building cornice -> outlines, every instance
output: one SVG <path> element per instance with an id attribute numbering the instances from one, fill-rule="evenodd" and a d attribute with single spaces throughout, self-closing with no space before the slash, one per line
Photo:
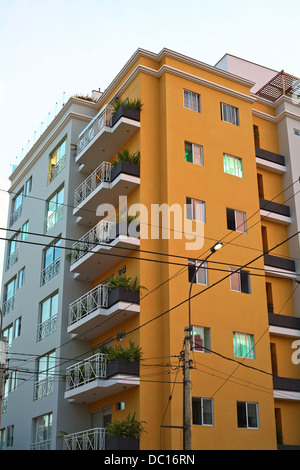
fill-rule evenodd
<path id="1" fill-rule="evenodd" d="M 106 89 L 97 102 L 99 107 L 102 107 L 107 101 L 109 97 L 128 73 L 134 64 L 139 58 L 144 57 L 159 63 L 166 57 L 172 58 L 181 62 L 195 67 L 244 86 L 249 88 L 249 89 L 253 87 L 255 83 L 230 73 L 204 63 L 165 48 L 158 54 L 139 48 L 133 55 Z M 200 80 L 203 85 L 209 86 L 212 88 L 211 83 L 222 88 L 222 92 L 229 91 L 236 94 L 236 96 L 241 98 L 247 96 L 249 102 L 254 102 L 256 97 L 247 95 L 216 84 L 208 80 L 202 79 L 194 75 L 166 65 L 164 65 L 157 70 L 142 65 L 138 65 L 126 80 L 123 85 L 119 86 L 118 90 L 114 95 L 114 97 L 120 95 L 132 80 L 138 70 L 159 77 L 168 70 L 171 73 L 177 70 L 179 75 L 184 73 L 185 77 L 193 81 Z"/>
<path id="2" fill-rule="evenodd" d="M 278 123 L 282 120 L 286 118 L 288 118 L 296 120 L 300 122 L 300 115 L 285 110 L 276 116 L 273 116 L 258 110 L 254 109 L 252 109 L 252 114 L 255 116 L 277 124 Z"/>

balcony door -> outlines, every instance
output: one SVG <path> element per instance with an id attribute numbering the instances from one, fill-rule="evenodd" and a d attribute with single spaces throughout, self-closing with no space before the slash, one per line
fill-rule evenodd
<path id="1" fill-rule="evenodd" d="M 112 408 L 109 406 L 91 414 L 91 425 L 92 429 L 97 428 L 106 428 L 109 423 L 111 422 L 112 414 Z"/>

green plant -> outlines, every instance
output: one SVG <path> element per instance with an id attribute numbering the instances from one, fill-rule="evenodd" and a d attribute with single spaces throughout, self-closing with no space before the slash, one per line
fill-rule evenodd
<path id="1" fill-rule="evenodd" d="M 141 110 L 143 105 L 142 104 L 140 99 L 129 99 L 123 100 L 119 98 L 120 99 L 116 99 L 112 104 L 112 115 L 114 115 L 120 107 L 125 106 L 130 108 L 135 109 Z"/>
<path id="2" fill-rule="evenodd" d="M 129 413 L 125 420 L 121 421 L 120 420 L 116 420 L 110 423 L 107 427 L 107 437 L 122 437 L 124 438 L 128 436 L 138 439 L 143 432 L 146 432 L 144 427 L 145 421 L 139 421 L 135 419 L 135 412 L 131 418 L 130 413 Z"/>
<path id="3" fill-rule="evenodd" d="M 141 360 L 143 354 L 141 350 L 142 348 L 138 346 L 133 342 L 129 339 L 129 347 L 123 347 L 120 343 L 115 346 L 109 346 L 102 350 L 105 355 L 106 360 L 109 362 L 119 359 L 124 359 L 132 363 L 132 362 Z"/>
<path id="4" fill-rule="evenodd" d="M 127 274 L 123 274 L 119 276 L 110 280 L 108 284 L 109 289 L 114 290 L 120 287 L 131 290 L 139 290 L 144 289 L 149 290 L 144 286 L 142 286 L 138 284 L 137 277 L 135 277 L 132 281 L 132 278 L 127 276 L 125 275 Z"/>
<path id="5" fill-rule="evenodd" d="M 118 153 L 116 159 L 111 162 L 113 167 L 114 167 L 121 161 L 132 163 L 138 165 L 140 165 L 140 152 L 131 153 L 127 150 L 129 149 L 124 149 L 123 151 Z"/>

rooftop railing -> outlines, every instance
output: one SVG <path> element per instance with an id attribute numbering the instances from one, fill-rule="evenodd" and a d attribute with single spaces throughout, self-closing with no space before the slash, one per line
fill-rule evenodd
<path id="1" fill-rule="evenodd" d="M 107 106 L 96 115 L 95 117 L 80 136 L 77 142 L 77 153 L 79 154 L 94 138 L 104 127 L 111 127 L 112 123 L 112 106 Z"/>

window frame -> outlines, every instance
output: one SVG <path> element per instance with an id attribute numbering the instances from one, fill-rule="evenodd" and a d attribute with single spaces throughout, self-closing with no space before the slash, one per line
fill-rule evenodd
<path id="1" fill-rule="evenodd" d="M 196 325 L 192 325 L 190 334 L 191 336 L 191 347 L 192 351 L 203 353 L 210 353 L 211 347 L 211 330 L 209 327 L 205 327 Z M 196 335 L 195 333 L 194 335 L 195 329 L 199 329 L 202 330 L 201 341 L 203 342 L 201 346 L 199 347 L 195 347 L 195 343 L 194 338 Z"/>
<path id="2" fill-rule="evenodd" d="M 247 227 L 246 220 L 247 222 L 246 214 L 244 211 L 236 210 L 237 209 L 226 208 L 227 225 L 227 229 L 230 230 L 237 231 L 237 232 L 246 234 L 247 232 Z M 244 219 L 244 221 L 243 223 L 238 225 L 237 218 L 237 214 L 242 214 Z M 230 221 L 230 216 L 231 212 L 233 213 L 234 217 L 234 228 L 229 227 L 231 220 Z M 244 230 L 237 229 L 242 226 L 244 226 Z"/>
<path id="3" fill-rule="evenodd" d="M 214 411 L 213 400 L 212 398 L 196 397 L 192 397 L 192 423 L 193 425 L 202 426 L 214 426 Z M 204 407 L 204 400 L 210 403 L 211 413 L 211 423 L 208 423 L 204 422 L 204 415 L 203 411 Z M 194 407 L 196 403 L 200 403 L 200 413 L 201 423 L 196 423 L 195 420 L 196 417 L 194 411 Z"/>
<path id="4" fill-rule="evenodd" d="M 188 262 L 188 268 L 189 282 L 192 282 L 193 277 L 195 271 L 199 265 L 201 265 L 197 271 L 193 284 L 208 286 L 209 285 L 208 276 L 208 265 L 207 261 L 203 262 L 203 260 L 189 259 Z M 200 277 L 201 275 L 205 278 L 205 282 L 200 282 Z"/>
<path id="5" fill-rule="evenodd" d="M 237 270 L 237 268 L 230 267 L 229 270 L 232 274 L 230 274 L 230 285 L 231 291 L 236 292 L 244 293 L 247 294 L 251 294 L 250 274 L 250 272 L 245 270 L 239 269 L 241 270 Z M 233 286 L 234 284 L 233 280 L 235 276 L 239 276 L 238 283 L 239 281 L 239 289 L 235 289 Z M 242 277 L 245 273 L 247 276 L 247 290 L 243 290 L 243 282 L 246 281 L 242 279 L 241 274 L 242 272 Z"/>
<path id="6" fill-rule="evenodd" d="M 183 89 L 183 105 L 185 109 L 188 109 L 194 111 L 198 113 L 201 113 L 201 96 L 199 93 L 191 91 L 192 90 Z M 194 104 L 193 102 L 196 98 L 196 105 L 194 108 Z M 188 93 L 188 98 L 187 96 Z"/>
<path id="7" fill-rule="evenodd" d="M 187 219 L 192 220 L 199 222 L 206 223 L 206 205 L 205 201 L 194 198 L 186 197 L 186 215 Z M 199 206 L 200 214 L 200 218 L 196 218 L 197 214 L 197 209 L 195 209 L 195 204 L 193 203 L 200 203 Z M 203 219 L 205 220 L 201 220 L 201 216 L 203 213 Z"/>
<path id="8" fill-rule="evenodd" d="M 242 158 L 223 152 L 223 167 L 224 173 L 229 175 L 238 177 L 239 178 L 244 178 L 243 163 L 243 162 Z M 228 158 L 232 160 L 234 164 L 234 172 L 231 171 L 231 167 L 229 165 L 228 167 L 228 162 L 227 160 Z M 237 167 L 240 165 L 241 168 Z M 239 165 L 237 165 L 237 161 L 239 164 Z M 229 171 L 226 170 L 229 169 Z"/>
<path id="9" fill-rule="evenodd" d="M 239 110 L 240 109 L 236 107 L 227 103 L 221 102 L 221 121 L 226 122 L 236 126 L 240 126 Z"/>
<path id="10" fill-rule="evenodd" d="M 184 140 L 185 157 L 185 161 L 189 163 L 193 163 L 199 166 L 204 166 L 203 146 L 199 144 Z M 195 158 L 195 149 L 198 148 L 200 149 L 200 163 L 197 162 Z M 187 154 L 189 153 L 187 149 L 187 145 L 190 145 L 191 147 L 191 160 L 187 158 Z"/>
<path id="11" fill-rule="evenodd" d="M 244 358 L 249 359 L 255 359 L 255 349 L 254 334 L 249 333 L 245 333 L 234 331 L 233 334 L 233 347 L 234 357 Z M 243 346 L 241 343 L 242 336 L 246 339 L 245 344 L 246 342 L 247 353 L 246 355 L 242 354 L 239 353 L 239 348 Z"/>
<path id="12" fill-rule="evenodd" d="M 239 429 L 259 429 L 259 415 L 258 404 L 257 402 L 239 401 L 239 400 L 235 403 L 237 403 L 237 424 Z M 249 426 L 249 414 L 248 405 L 255 405 L 256 415 L 256 426 Z M 245 405 L 245 412 L 246 422 L 246 426 L 240 426 L 239 423 L 240 419 L 239 418 L 239 411 L 238 407 L 239 403 L 241 406 L 241 404 Z"/>

